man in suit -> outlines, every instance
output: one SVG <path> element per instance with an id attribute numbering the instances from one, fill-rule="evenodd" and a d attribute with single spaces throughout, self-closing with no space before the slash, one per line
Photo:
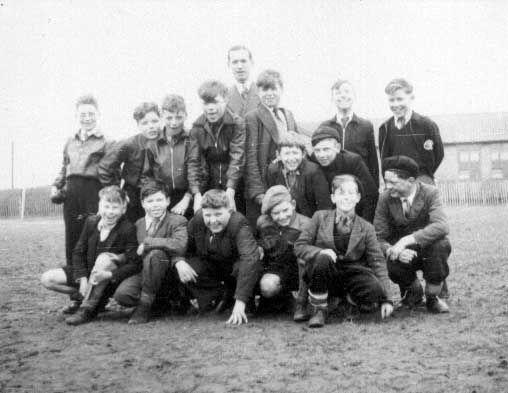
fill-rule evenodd
<path id="1" fill-rule="evenodd" d="M 304 227 L 300 236 L 295 243 L 296 256 L 304 260 L 306 265 L 305 277 L 309 288 L 309 299 L 313 309 L 313 315 L 309 322 L 309 327 L 321 327 L 325 324 L 328 293 L 344 297 L 353 305 L 359 306 L 360 310 L 369 312 L 379 309 L 382 319 L 390 316 L 393 310 L 389 287 L 389 281 L 384 258 L 376 238 L 374 227 L 370 223 L 355 215 L 355 206 L 360 200 L 359 183 L 352 175 L 340 175 L 333 178 L 331 199 L 336 206 L 334 210 L 323 210 L 315 212 L 310 224 Z"/>
<path id="2" fill-rule="evenodd" d="M 417 306 L 422 301 L 423 290 L 416 273 L 420 269 L 426 282 L 425 292 L 427 310 L 436 313 L 445 313 L 449 311 L 448 305 L 439 296 L 443 282 L 449 274 L 448 259 L 451 252 L 451 246 L 447 236 L 449 229 L 442 205 L 438 189 L 435 187 L 416 180 L 419 170 L 417 163 L 411 158 L 404 156 L 393 156 L 383 160 L 384 176 L 387 189 L 380 197 L 374 221 L 378 239 L 386 256 L 389 275 L 392 281 L 399 285 L 403 303 L 409 307 Z"/>
<path id="3" fill-rule="evenodd" d="M 265 180 L 268 166 L 276 159 L 277 144 L 291 131 L 298 131 L 296 123 L 292 114 L 289 110 L 279 106 L 281 96 L 283 88 L 283 82 L 279 72 L 272 70 L 265 70 L 260 74 L 256 83 L 261 102 L 255 110 L 248 113 L 245 118 L 246 128 L 246 179 L 247 193 L 246 208 L 247 216 L 254 228 L 260 213 L 260 208 L 265 191 L 268 187 Z"/>
<path id="4" fill-rule="evenodd" d="M 327 126 L 321 126 L 312 134 L 311 141 L 314 151 L 311 156 L 311 160 L 319 164 L 324 173 L 329 185 L 329 189 L 331 189 L 331 184 L 335 176 L 345 174 L 349 174 L 354 176 L 359 179 L 361 191 L 361 199 L 356 208 L 356 212 L 363 218 L 370 222 L 373 221 L 378 195 L 378 189 L 367 167 L 360 156 L 354 153 L 347 151 L 341 149 L 340 136 L 334 128 Z"/>
<path id="5" fill-rule="evenodd" d="M 250 74 L 253 64 L 252 52 L 246 47 L 242 45 L 237 45 L 230 48 L 228 52 L 228 66 L 233 76 L 235 81 L 234 85 L 229 88 L 229 99 L 228 106 L 233 112 L 242 117 L 247 113 L 255 109 L 260 102 L 255 83 L 251 81 Z"/>
<path id="6" fill-rule="evenodd" d="M 355 100 L 355 93 L 352 84 L 346 80 L 338 80 L 333 85 L 331 89 L 332 95 L 332 101 L 336 108 L 337 114 L 331 119 L 320 123 L 323 125 L 335 128 L 339 134 L 341 145 L 343 149 L 360 155 L 367 166 L 377 187 L 379 188 L 379 168 L 373 125 L 369 120 L 362 118 L 352 111 Z"/>
<path id="7" fill-rule="evenodd" d="M 169 304 L 170 292 L 176 292 L 178 284 L 176 263 L 184 257 L 187 244 L 187 220 L 180 215 L 172 213 L 167 210 L 170 204 L 169 191 L 164 183 L 152 180 L 145 183 L 142 188 L 140 196 L 142 205 L 145 211 L 145 217 L 139 219 L 136 223 L 136 228 L 138 243 L 137 253 L 143 260 L 143 269 L 141 273 L 131 277 L 122 282 L 116 292 L 114 298 L 120 304 L 126 306 L 137 306 L 129 321 L 129 324 L 145 323 L 149 320 L 152 308 L 156 298 L 163 299 L 165 303 Z"/>

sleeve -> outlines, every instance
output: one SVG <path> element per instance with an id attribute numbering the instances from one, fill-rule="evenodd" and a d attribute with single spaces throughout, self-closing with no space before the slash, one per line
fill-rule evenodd
<path id="1" fill-rule="evenodd" d="M 366 257 L 368 265 L 372 270 L 381 283 L 387 300 L 393 303 L 393 301 L 386 263 L 384 256 L 377 239 L 374 228 L 371 224 L 367 225 L 365 241 Z"/>
<path id="2" fill-rule="evenodd" d="M 259 128 L 256 114 L 246 115 L 246 134 L 247 138 L 246 147 L 246 177 L 248 196 L 251 200 L 257 196 L 265 192 L 265 186 L 261 174 L 258 161 L 259 137 Z"/>
<path id="3" fill-rule="evenodd" d="M 382 163 L 385 158 L 391 156 L 390 145 L 389 147 L 388 140 L 388 136 L 387 121 L 380 126 L 379 131 L 378 142 L 380 154 L 381 168 L 382 174 L 383 172 Z"/>
<path id="4" fill-rule="evenodd" d="M 64 146 L 63 153 L 63 158 L 62 165 L 58 174 L 53 184 L 56 188 L 60 189 L 63 188 L 66 182 L 66 177 L 67 165 L 69 164 L 68 147 L 68 142 L 66 142 Z"/>
<path id="5" fill-rule="evenodd" d="M 379 166 L 377 152 L 375 144 L 374 130 L 371 122 L 368 122 L 368 137 L 367 141 L 368 145 L 368 168 L 373 178 L 375 185 L 379 190 Z"/>
<path id="6" fill-rule="evenodd" d="M 198 135 L 199 129 L 193 128 L 190 132 L 189 152 L 188 157 L 188 179 L 189 187 L 190 191 L 193 195 L 201 192 L 201 181 L 202 177 L 201 172 L 202 167 L 201 164 L 201 149 L 199 145 Z M 207 180 L 206 178 L 203 180 Z"/>
<path id="7" fill-rule="evenodd" d="M 374 225 L 376 233 L 377 238 L 380 244 L 382 250 L 385 255 L 386 251 L 391 245 L 388 241 L 391 232 L 390 228 L 391 228 L 390 222 L 389 209 L 386 196 L 382 194 L 378 202 L 376 209 L 374 220 Z"/>
<path id="8" fill-rule="evenodd" d="M 170 230 L 166 237 L 147 237 L 144 239 L 145 251 L 148 252 L 154 249 L 161 249 L 171 256 L 171 264 L 173 265 L 184 257 L 186 251 L 188 239 L 187 228 L 187 220 L 183 217 L 174 215 L 176 216 L 171 218 Z"/>
<path id="9" fill-rule="evenodd" d="M 129 154 L 128 144 L 124 141 L 119 142 L 106 146 L 106 152 L 104 156 L 98 164 L 98 171 L 99 179 L 102 185 L 106 186 L 119 183 L 119 179 L 118 175 L 120 172 L 120 164 L 125 161 Z"/>
<path id="10" fill-rule="evenodd" d="M 361 157 L 357 157 L 352 173 L 361 181 L 363 188 L 363 194 L 361 198 L 361 216 L 368 221 L 372 223 L 375 213 L 375 211 L 379 193 L 374 181 L 366 165 Z"/>
<path id="11" fill-rule="evenodd" d="M 437 170 L 442 161 L 444 157 L 444 149 L 439 129 L 436 123 L 431 120 L 430 122 L 431 132 L 433 143 L 434 163 L 433 174 Z"/>
<path id="12" fill-rule="evenodd" d="M 91 224 L 90 221 L 92 217 L 88 217 L 85 222 L 79 238 L 73 250 L 72 257 L 73 277 L 77 280 L 83 277 L 88 277 L 87 261 L 88 243 L 88 229 Z"/>
<path id="13" fill-rule="evenodd" d="M 232 138 L 229 142 L 229 150 L 230 160 L 227 172 L 226 171 L 227 180 L 226 187 L 231 188 L 235 190 L 242 175 L 245 164 L 245 122 L 239 117 L 235 115 L 235 124 Z"/>
<path id="14" fill-rule="evenodd" d="M 313 198 L 315 202 L 315 210 L 327 210 L 332 208 L 333 206 L 330 195 L 331 195 L 328 183 L 324 174 L 320 168 L 316 168 L 318 169 L 312 173 L 311 181 L 312 187 Z"/>
<path id="15" fill-rule="evenodd" d="M 432 186 L 432 191 L 429 196 L 430 202 L 429 210 L 428 214 L 429 218 L 429 223 L 423 228 L 414 232 L 413 235 L 416 241 L 420 246 L 425 247 L 446 236 L 449 232 L 449 228 L 443 208 L 438 189 Z"/>
<path id="16" fill-rule="evenodd" d="M 235 236 L 236 245 L 239 255 L 239 269 L 235 294 L 235 298 L 246 303 L 252 295 L 256 284 L 262 271 L 262 265 L 259 258 L 258 245 L 250 228 L 247 222 L 243 221 Z"/>
<path id="17" fill-rule="evenodd" d="M 300 235 L 295 242 L 294 247 L 296 257 L 304 261 L 307 263 L 316 257 L 322 250 L 322 248 L 315 246 L 316 236 L 319 228 L 320 218 L 320 211 L 315 212 L 309 224 L 304 226 L 301 231 Z"/>
<path id="18" fill-rule="evenodd" d="M 119 283 L 126 278 L 138 273 L 142 270 L 142 263 L 141 259 L 137 254 L 137 249 L 138 245 L 136 233 L 136 229 L 134 225 L 129 225 L 127 230 L 122 231 L 124 232 L 118 235 L 124 237 L 124 254 L 126 259 L 126 263 L 122 265 L 117 269 L 113 271 L 111 281 L 114 283 Z"/>

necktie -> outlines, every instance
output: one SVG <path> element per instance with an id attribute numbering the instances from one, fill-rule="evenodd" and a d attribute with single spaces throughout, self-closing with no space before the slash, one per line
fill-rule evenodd
<path id="1" fill-rule="evenodd" d="M 277 120 L 282 121 L 282 120 L 279 114 L 278 108 L 274 108 L 273 111 L 275 116 Z"/>
<path id="2" fill-rule="evenodd" d="M 248 92 L 249 92 L 248 88 L 244 85 L 241 93 L 241 96 L 243 100 L 246 100 L 248 96 Z"/>
<path id="3" fill-rule="evenodd" d="M 158 229 L 159 219 L 153 219 L 148 229 L 147 234 L 149 237 L 153 237 Z"/>
<path id="4" fill-rule="evenodd" d="M 405 123 L 405 119 L 404 117 L 400 117 L 398 118 L 397 119 L 397 127 L 398 129 L 402 129 L 404 127 Z"/>
<path id="5" fill-rule="evenodd" d="M 407 198 L 403 198 L 402 201 L 402 206 L 403 212 L 406 218 L 407 218 L 409 214 L 410 208 L 409 200 Z"/>
<path id="6" fill-rule="evenodd" d="M 337 221 L 337 229 L 339 233 L 339 234 L 346 235 L 351 233 L 351 219 L 347 216 L 341 216 Z"/>
<path id="7" fill-rule="evenodd" d="M 287 183 L 288 189 L 291 191 L 295 185 L 296 183 L 297 178 L 296 175 L 296 171 L 288 171 L 286 176 L 287 178 Z"/>

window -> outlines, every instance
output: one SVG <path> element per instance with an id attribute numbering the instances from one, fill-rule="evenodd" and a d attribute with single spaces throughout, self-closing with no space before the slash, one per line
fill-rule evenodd
<path id="1" fill-rule="evenodd" d="M 492 146 L 490 155 L 491 161 L 491 178 L 498 179 L 504 179 L 508 178 L 508 146 Z"/>
<path id="2" fill-rule="evenodd" d="M 459 180 L 465 181 L 468 180 L 479 180 L 481 176 L 480 166 L 480 151 L 476 149 L 465 149 L 458 152 L 459 170 Z"/>

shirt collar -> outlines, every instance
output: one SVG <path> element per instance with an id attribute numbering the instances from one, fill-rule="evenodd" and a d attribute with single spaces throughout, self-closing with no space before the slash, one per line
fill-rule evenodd
<path id="1" fill-rule="evenodd" d="M 252 84 L 250 80 L 248 80 L 242 84 L 235 80 L 235 85 L 237 88 L 239 93 L 241 94 L 244 90 L 245 89 L 250 90 L 251 84 Z"/>
<path id="2" fill-rule="evenodd" d="M 337 225 L 340 221 L 342 217 L 346 217 L 352 222 L 354 219 L 356 215 L 354 211 L 352 213 L 348 214 L 344 214 L 335 209 L 335 222 Z"/>
<path id="3" fill-rule="evenodd" d="M 152 224 L 152 223 L 155 219 L 154 218 L 147 215 L 145 215 L 146 230 L 148 230 Z M 159 223 L 163 221 L 166 215 L 166 212 L 163 213 L 163 214 L 158 220 Z"/>
<path id="4" fill-rule="evenodd" d="M 399 198 L 402 200 L 400 201 L 407 200 L 410 206 L 413 204 L 413 201 L 415 197 L 419 187 L 418 188 L 418 183 L 416 183 L 414 188 L 410 194 L 410 195 L 404 198 Z"/>
<path id="5" fill-rule="evenodd" d="M 412 116 L 413 112 L 413 111 L 411 108 L 405 115 L 403 118 L 404 118 L 404 124 L 407 124 L 410 120 Z M 398 118 L 395 118 L 395 120 L 396 122 Z"/>
<path id="6" fill-rule="evenodd" d="M 336 121 L 337 123 L 342 125 L 342 118 L 347 117 L 348 120 L 347 121 L 346 125 L 350 122 L 352 121 L 354 113 L 352 112 L 348 115 L 347 116 L 343 116 L 341 113 L 337 112 L 336 115 Z"/>

